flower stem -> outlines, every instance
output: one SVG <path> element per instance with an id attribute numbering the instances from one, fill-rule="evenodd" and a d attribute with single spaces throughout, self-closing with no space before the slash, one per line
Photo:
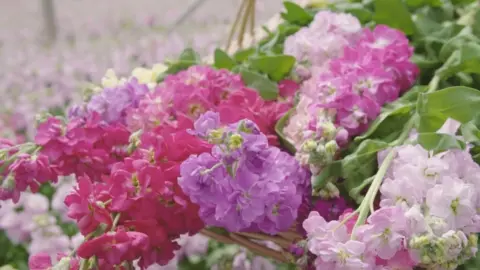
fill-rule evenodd
<path id="1" fill-rule="evenodd" d="M 112 226 L 111 231 L 114 231 L 118 223 L 121 216 L 121 214 L 119 213 L 117 213 L 114 218 L 114 220 Z"/>
<path id="2" fill-rule="evenodd" d="M 225 51 L 226 49 L 227 53 L 230 48 L 233 37 L 236 31 L 238 25 L 242 16 L 244 10 L 248 1 L 245 0 L 243 1 L 242 1 L 241 5 L 237 12 L 235 19 L 228 36 Z"/>
<path id="3" fill-rule="evenodd" d="M 359 216 L 355 225 L 354 228 L 356 228 L 361 225 L 364 224 L 371 210 L 369 207 L 374 200 L 380 186 L 384 177 L 394 158 L 396 153 L 395 149 L 391 149 L 387 155 L 387 156 L 383 161 L 378 171 L 373 180 L 372 184 L 359 208 Z M 353 238 L 353 233 L 352 236 Z"/>

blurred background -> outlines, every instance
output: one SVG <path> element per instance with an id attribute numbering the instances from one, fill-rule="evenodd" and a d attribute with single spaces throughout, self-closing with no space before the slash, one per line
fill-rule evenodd
<path id="1" fill-rule="evenodd" d="M 82 101 L 82 91 L 91 83 L 99 84 L 107 69 L 113 68 L 118 76 L 128 75 L 135 67 L 144 66 L 149 67 L 168 59 L 175 59 L 184 48 L 192 47 L 204 57 L 225 40 L 230 26 L 235 16 L 241 0 L 0 0 L 0 137 L 22 142 L 32 139 L 36 115 L 42 111 L 61 115 L 67 105 Z M 28 255 L 44 251 L 50 254 L 69 251 L 83 241 L 74 225 L 65 215 L 64 198 L 76 181 L 68 177 L 55 186 L 43 185 L 39 194 L 26 194 L 18 204 L 4 203 L 0 209 L 0 270 L 27 269 Z M 176 260 L 166 267 L 155 267 L 151 269 L 177 269 L 177 261 L 181 269 L 207 269 L 205 255 L 207 251 L 214 250 L 235 255 L 238 249 L 214 248 L 205 237 L 198 236 L 191 239 L 182 239 L 184 248 L 179 253 Z M 282 0 L 257 0 L 256 13 L 258 26 L 280 11 Z M 225 255 L 214 253 L 213 257 L 220 258 Z M 264 261 L 260 259 L 257 263 L 269 263 Z"/>
<path id="2" fill-rule="evenodd" d="M 65 105 L 81 98 L 81 89 L 90 82 L 98 83 L 108 68 L 113 68 L 119 76 L 127 74 L 136 66 L 149 66 L 177 56 L 185 47 L 192 47 L 202 55 L 206 55 L 224 40 L 240 4 L 240 0 L 45 0 L 0 0 L 0 94 L 2 98 L 0 109 L 0 130 L 2 136 L 11 138 L 26 131 L 30 131 L 36 113 Z M 267 21 L 270 17 L 279 12 L 282 4 L 281 0 L 258 0 L 256 9 L 257 25 Z"/>

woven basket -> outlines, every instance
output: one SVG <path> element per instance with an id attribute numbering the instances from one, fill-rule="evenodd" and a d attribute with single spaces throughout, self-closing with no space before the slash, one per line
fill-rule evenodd
<path id="1" fill-rule="evenodd" d="M 221 233 L 212 228 L 206 228 L 201 231 L 202 234 L 225 244 L 236 244 L 244 247 L 258 255 L 271 258 L 277 261 L 285 263 L 295 263 L 296 258 L 288 251 L 291 245 L 303 239 L 303 238 L 297 231 L 297 224 L 293 224 L 291 228 L 287 231 L 279 233 L 273 236 L 260 233 L 253 233 L 239 232 L 233 233 L 229 232 Z M 254 31 L 253 35 L 248 34 L 243 38 L 243 42 L 233 42 L 227 52 L 229 54 L 233 54 L 240 49 L 250 47 L 267 36 L 265 29 L 274 32 L 282 20 L 279 12 L 278 14 L 274 16 L 262 27 L 257 27 Z M 274 243 L 281 249 L 274 249 L 261 244 L 262 241 L 269 241 Z M 304 7 L 312 3 L 312 0 L 296 0 L 297 4 Z M 213 64 L 214 58 L 213 54 L 204 59 L 204 62 Z"/>

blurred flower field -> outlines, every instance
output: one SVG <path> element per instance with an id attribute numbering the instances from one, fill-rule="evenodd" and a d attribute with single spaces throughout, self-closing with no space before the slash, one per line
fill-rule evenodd
<path id="1" fill-rule="evenodd" d="M 175 1 L 165 0 L 115 1 L 115 5 L 108 1 L 78 0 L 55 1 L 58 30 L 58 42 L 46 50 L 40 41 L 42 37 L 42 18 L 40 10 L 40 1 L 33 2 L 26 0 L 13 1 L 3 0 L 0 12 L 0 71 L 0 94 L 3 98 L 1 123 L 3 136 L 12 137 L 15 131 L 31 131 L 31 124 L 35 117 L 35 112 L 62 107 L 72 101 L 81 99 L 82 90 L 91 82 L 98 82 L 108 68 L 113 68 L 119 76 L 124 75 L 137 66 L 149 66 L 177 56 L 186 47 L 192 47 L 204 55 L 208 54 L 224 37 L 233 18 L 240 1 L 207 0 L 179 26 L 173 28 L 175 21 L 197 0 L 183 0 Z M 267 0 L 257 3 L 257 16 L 260 22 L 265 21 L 280 9 L 282 1 Z"/>

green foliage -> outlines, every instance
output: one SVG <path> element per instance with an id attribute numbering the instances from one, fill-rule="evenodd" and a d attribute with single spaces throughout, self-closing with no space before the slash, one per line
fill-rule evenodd
<path id="1" fill-rule="evenodd" d="M 294 154 L 296 151 L 295 147 L 287 140 L 285 135 L 283 131 L 286 125 L 287 124 L 291 114 L 294 112 L 294 109 L 291 109 L 278 120 L 275 126 L 275 130 L 277 135 L 278 136 L 283 147 L 289 151 L 290 153 Z"/>
<path id="2" fill-rule="evenodd" d="M 400 0 L 375 0 L 375 12 L 373 16 L 373 20 L 378 24 L 384 24 L 400 30 L 407 35 L 415 34 L 416 29 L 412 17 L 405 4 Z"/>
<path id="3" fill-rule="evenodd" d="M 480 108 L 480 92 L 477 90 L 472 88 L 461 86 L 457 86 L 444 89 L 421 96 L 418 103 L 418 112 L 420 116 L 419 132 L 434 132 L 439 129 L 448 118 L 451 118 L 464 123 L 471 121 L 478 113 L 478 108 Z"/>
<path id="4" fill-rule="evenodd" d="M 262 98 L 266 100 L 275 100 L 278 96 L 279 90 L 277 84 L 276 84 L 260 73 L 250 70 L 241 68 L 240 73 L 245 84 L 251 88 L 257 90 Z"/>
<path id="5" fill-rule="evenodd" d="M 441 134 L 433 132 L 426 132 L 424 133 L 418 133 L 418 142 L 421 146 L 427 150 L 431 150 L 435 153 L 439 153 L 445 151 L 449 149 L 465 149 L 466 143 L 456 138 L 452 135 L 446 134 Z"/>
<path id="6" fill-rule="evenodd" d="M 322 171 L 318 176 L 313 179 L 312 185 L 314 190 L 317 190 L 323 187 L 332 177 L 337 178 L 342 178 L 343 180 L 340 184 L 342 191 L 348 193 L 344 195 L 350 196 L 357 201 L 361 199 L 359 194 L 353 194 L 351 191 L 360 186 L 370 177 L 375 174 L 377 167 L 377 153 L 382 150 L 387 148 L 389 144 L 380 140 L 376 140 L 366 139 L 359 144 L 359 146 L 352 151 L 348 151 L 342 155 L 343 158 L 330 164 L 322 170 Z"/>
<path id="7" fill-rule="evenodd" d="M 306 26 L 307 25 L 313 20 L 313 16 L 309 13 L 303 8 L 296 4 L 296 3 L 288 1 L 285 1 L 284 4 L 286 10 L 287 11 L 281 14 L 282 18 L 289 22 L 293 24 L 297 24 L 302 26 Z"/>
<path id="8" fill-rule="evenodd" d="M 267 75 L 271 80 L 275 81 L 279 81 L 284 78 L 289 74 L 293 67 L 296 61 L 293 56 L 285 55 L 268 55 L 266 56 L 261 56 L 255 57 L 251 59 L 249 67 L 252 69 L 260 72 Z"/>
<path id="9" fill-rule="evenodd" d="M 225 69 L 230 70 L 237 65 L 236 61 L 227 54 L 227 53 L 220 49 L 216 49 L 214 53 L 214 67 L 215 67 L 219 69 Z"/>
<path id="10" fill-rule="evenodd" d="M 196 65 L 201 63 L 201 59 L 198 53 L 193 50 L 194 49 L 188 48 L 187 47 L 180 55 L 178 59 L 178 60 L 171 62 L 167 63 L 168 69 L 157 77 L 157 82 L 162 82 L 165 78 L 168 75 L 177 73 L 180 71 L 187 69 L 191 66 Z"/>
<path id="11" fill-rule="evenodd" d="M 10 242 L 6 234 L 2 231 L 0 231 L 0 246 L 2 251 L 0 253 L 0 265 L 9 265 L 19 270 L 28 270 L 28 253 L 26 249 L 21 245 L 16 245 Z"/>
<path id="12" fill-rule="evenodd" d="M 377 118 L 370 126 L 368 130 L 362 135 L 355 138 L 355 141 L 362 141 L 366 139 L 378 139 L 387 142 L 391 142 L 397 138 L 403 130 L 398 127 L 402 127 L 411 119 L 415 112 L 415 107 L 418 95 L 428 89 L 424 86 L 415 86 L 403 96 L 394 102 L 386 105 L 382 110 L 381 114 Z"/>

